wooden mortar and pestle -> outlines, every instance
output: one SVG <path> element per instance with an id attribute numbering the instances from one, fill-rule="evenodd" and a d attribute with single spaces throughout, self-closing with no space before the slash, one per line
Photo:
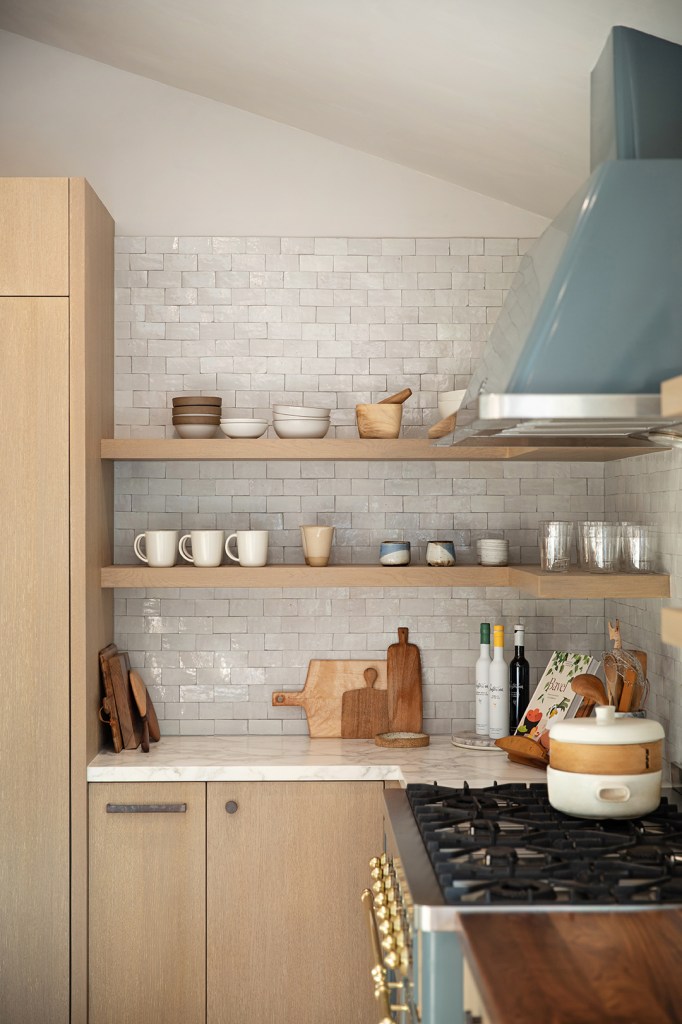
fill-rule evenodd
<path id="1" fill-rule="evenodd" d="M 356 419 L 359 434 L 361 438 L 379 439 L 393 439 L 399 436 L 402 419 L 402 405 L 412 394 L 411 388 L 407 388 L 382 400 L 378 403 L 356 405 Z"/>

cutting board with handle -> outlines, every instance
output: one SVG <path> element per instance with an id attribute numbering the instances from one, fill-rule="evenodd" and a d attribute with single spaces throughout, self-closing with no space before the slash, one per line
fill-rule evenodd
<path id="1" fill-rule="evenodd" d="M 367 685 L 364 675 L 366 668 L 376 669 L 377 675 L 373 690 L 385 692 L 387 686 L 386 661 L 369 660 L 310 660 L 304 690 L 295 692 L 276 691 L 272 695 L 272 705 L 276 707 L 302 707 L 307 715 L 310 738 L 340 738 L 342 734 L 342 714 L 343 694 L 348 691 L 365 689 Z"/>
<path id="2" fill-rule="evenodd" d="M 113 687 L 109 659 L 118 653 L 118 647 L 114 644 L 110 644 L 99 652 L 100 668 L 104 693 L 99 713 L 100 722 L 110 726 L 114 750 L 118 754 L 123 748 L 123 743 Z"/>
<path id="3" fill-rule="evenodd" d="M 127 652 L 119 652 L 109 657 L 109 662 L 112 683 L 124 749 L 135 749 L 140 746 L 143 732 L 142 721 L 137 708 L 130 684 L 129 676 L 130 666 Z"/>
<path id="4" fill-rule="evenodd" d="M 149 752 L 149 742 L 158 742 L 160 738 L 160 730 L 157 716 L 151 698 L 141 677 L 135 670 L 131 669 L 129 674 L 130 684 L 137 709 L 142 721 L 142 748 L 144 752 Z"/>
<path id="5" fill-rule="evenodd" d="M 342 738 L 374 738 L 377 734 L 388 732 L 388 718 L 387 691 L 375 689 L 378 673 L 375 668 L 366 668 L 363 674 L 366 684 L 365 688 L 350 690 L 343 693 L 342 702 L 341 734 Z"/>
<path id="6" fill-rule="evenodd" d="M 422 684 L 420 654 L 417 645 L 408 642 L 408 628 L 399 626 L 398 632 L 399 640 L 387 648 L 387 693 L 389 732 L 422 732 Z"/>

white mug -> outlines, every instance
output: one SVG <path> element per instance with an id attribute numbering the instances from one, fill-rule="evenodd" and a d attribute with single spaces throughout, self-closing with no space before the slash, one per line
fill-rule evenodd
<path id="1" fill-rule="evenodd" d="M 178 530 L 154 530 L 142 533 L 135 537 L 134 544 L 134 552 L 139 559 L 153 567 L 170 567 L 175 565 L 177 556 Z M 143 540 L 145 544 L 146 554 L 142 553 L 141 546 Z"/>
<path id="2" fill-rule="evenodd" d="M 221 530 L 195 530 L 182 536 L 179 543 L 179 551 L 183 558 L 199 567 L 213 567 L 220 566 L 222 559 L 222 553 L 225 533 Z M 188 550 L 187 545 L 191 543 L 191 554 Z"/>
<path id="3" fill-rule="evenodd" d="M 261 567 L 267 564 L 268 538 L 268 530 L 247 530 L 245 531 L 238 531 L 229 536 L 225 544 L 225 551 L 229 558 L 243 566 L 252 567 Z M 237 549 L 237 556 L 233 555 L 229 548 L 230 541 L 236 537 Z"/>

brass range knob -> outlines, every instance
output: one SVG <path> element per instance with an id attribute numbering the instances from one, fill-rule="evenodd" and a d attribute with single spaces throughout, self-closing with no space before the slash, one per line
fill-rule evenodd
<path id="1" fill-rule="evenodd" d="M 388 902 L 385 893 L 381 890 L 377 892 L 375 889 L 374 904 L 378 907 L 386 906 Z"/>
<path id="2" fill-rule="evenodd" d="M 379 866 L 374 866 L 371 871 L 371 878 L 375 880 L 379 880 L 383 878 L 383 869 Z"/>
<path id="3" fill-rule="evenodd" d="M 394 971 L 398 967 L 400 963 L 400 959 L 397 953 L 393 951 L 389 951 L 384 958 L 385 966 Z"/>
<path id="4" fill-rule="evenodd" d="M 386 895 L 386 888 L 383 879 L 374 882 L 372 886 L 372 891 L 376 894 L 382 894 Z"/>
<path id="5" fill-rule="evenodd" d="M 375 912 L 375 916 L 379 921 L 383 921 L 388 919 L 390 915 L 390 909 L 385 905 L 378 907 Z"/>
<path id="6" fill-rule="evenodd" d="M 384 950 L 388 951 L 392 951 L 396 949 L 396 942 L 395 937 L 391 934 L 387 934 L 382 940 L 381 945 Z"/>
<path id="7" fill-rule="evenodd" d="M 372 857 L 369 863 L 371 869 L 379 868 L 381 865 L 381 861 L 380 857 Z"/>

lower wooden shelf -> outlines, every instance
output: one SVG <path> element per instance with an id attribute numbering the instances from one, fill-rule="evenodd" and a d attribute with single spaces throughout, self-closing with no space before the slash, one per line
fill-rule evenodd
<path id="1" fill-rule="evenodd" d="M 678 647 L 682 647 L 682 608 L 677 608 L 670 607 L 662 609 L 661 615 L 661 637 L 663 642 Z"/>
<path id="2" fill-rule="evenodd" d="M 106 588 L 284 588 L 388 587 L 395 588 L 434 587 L 493 588 L 512 587 L 536 597 L 617 598 L 656 598 L 669 596 L 669 576 L 660 574 L 611 574 L 597 575 L 576 571 L 561 574 L 543 573 L 538 566 L 483 567 L 476 565 L 462 565 L 453 567 L 356 565 L 333 565 L 325 567 L 298 565 L 271 565 L 260 568 L 234 567 L 201 568 L 190 566 L 162 568 L 134 565 L 105 566 L 101 571 L 101 585 Z"/>

